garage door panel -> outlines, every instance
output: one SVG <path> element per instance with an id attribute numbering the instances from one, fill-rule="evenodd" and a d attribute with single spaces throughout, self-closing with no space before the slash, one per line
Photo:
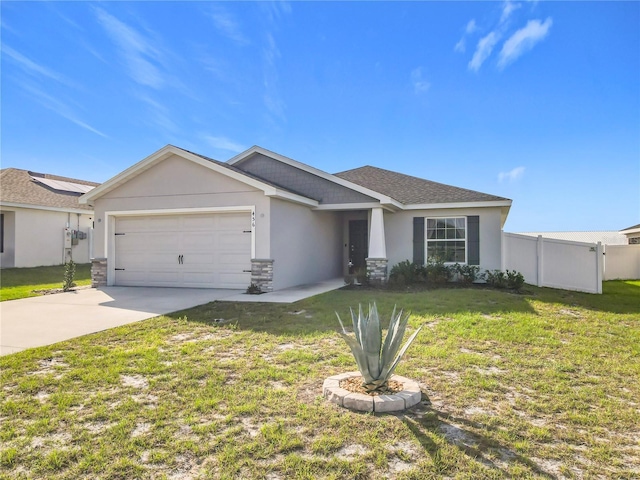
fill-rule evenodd
<path id="1" fill-rule="evenodd" d="M 116 271 L 115 284 L 122 285 L 221 288 L 245 288 L 250 284 L 251 252 L 250 214 L 246 213 L 178 215 L 139 217 L 116 217 L 116 232 L 120 234 L 115 236 L 116 268 L 125 269 Z"/>
<path id="2" fill-rule="evenodd" d="M 218 281 L 220 285 L 225 285 L 220 288 L 232 288 L 243 289 L 247 287 L 248 285 L 246 274 L 230 273 L 220 273 Z"/>
<path id="3" fill-rule="evenodd" d="M 211 250 L 215 247 L 216 239 L 216 235 L 213 233 L 194 233 L 184 237 L 182 247 L 189 250 L 193 249 L 204 250 L 204 251 Z"/>
<path id="4" fill-rule="evenodd" d="M 183 265 L 186 266 L 185 268 L 193 269 L 195 267 L 199 267 L 203 269 L 211 270 L 212 266 L 216 264 L 216 255 L 212 252 L 204 254 L 195 253 L 191 253 L 183 256 Z"/>
<path id="5" fill-rule="evenodd" d="M 151 216 L 147 218 L 147 222 L 142 223 L 146 226 L 146 230 L 155 231 L 164 231 L 168 230 L 175 231 L 181 227 L 180 217 L 174 216 Z"/>
<path id="6" fill-rule="evenodd" d="M 187 271 L 183 273 L 183 282 L 185 286 L 201 287 L 202 286 L 210 285 L 216 281 L 216 275 L 211 272 L 199 272 Z"/>
<path id="7" fill-rule="evenodd" d="M 251 234 L 240 234 L 229 232 L 223 232 L 219 234 L 219 245 L 222 247 L 236 247 L 241 248 L 245 247 L 250 246 L 251 242 Z"/>
<path id="8" fill-rule="evenodd" d="M 217 263 L 222 266 L 226 266 L 233 265 L 233 266 L 238 265 L 243 269 L 250 268 L 251 264 L 250 260 L 246 260 L 246 255 L 240 254 L 218 254 Z"/>

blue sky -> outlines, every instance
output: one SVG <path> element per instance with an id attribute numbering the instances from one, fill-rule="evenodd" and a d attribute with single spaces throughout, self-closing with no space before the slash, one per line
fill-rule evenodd
<path id="1" fill-rule="evenodd" d="M 255 144 L 332 173 L 368 164 L 513 199 L 506 231 L 618 230 L 640 222 L 640 2 L 241 2 L 1 2 L 1 165 L 102 182 L 169 143 L 224 161 Z"/>

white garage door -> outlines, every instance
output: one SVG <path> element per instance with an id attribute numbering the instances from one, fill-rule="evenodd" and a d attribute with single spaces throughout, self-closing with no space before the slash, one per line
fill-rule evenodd
<path id="1" fill-rule="evenodd" d="M 205 288 L 229 288 L 244 289 L 250 285 L 251 255 L 251 222 L 249 213 L 220 213 L 218 214 L 176 215 L 136 217 L 117 217 L 115 223 L 115 285 L 132 286 L 194 287 Z"/>

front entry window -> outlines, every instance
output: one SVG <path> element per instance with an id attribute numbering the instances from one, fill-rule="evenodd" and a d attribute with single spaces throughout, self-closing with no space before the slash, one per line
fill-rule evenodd
<path id="1" fill-rule="evenodd" d="M 426 233 L 426 244 L 427 258 L 441 260 L 447 263 L 466 263 L 467 259 L 466 248 L 466 217 L 448 217 L 446 218 L 427 218 Z"/>

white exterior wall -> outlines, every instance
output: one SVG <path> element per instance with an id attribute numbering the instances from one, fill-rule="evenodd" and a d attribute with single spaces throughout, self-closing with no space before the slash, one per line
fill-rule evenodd
<path id="1" fill-rule="evenodd" d="M 72 259 L 77 263 L 89 263 L 90 231 L 92 224 L 93 213 L 80 214 L 28 208 L 13 207 L 9 210 L 5 207 L 1 210 L 5 215 L 5 238 L 4 251 L 2 255 L 2 267 L 29 267 L 59 265 L 69 260 L 64 251 L 64 228 L 68 226 L 72 229 L 81 231 L 88 235 L 85 240 L 78 240 L 78 244 L 71 247 Z"/>
<path id="2" fill-rule="evenodd" d="M 274 290 L 321 281 L 342 276 L 342 217 L 340 213 L 332 212 L 313 211 L 307 207 L 276 199 L 271 199 L 271 239 L 273 266 L 273 286 Z"/>
<path id="3" fill-rule="evenodd" d="M 506 233 L 503 233 L 503 259 L 504 268 L 510 270 L 514 270 L 521 273 L 524 277 L 526 282 L 532 285 L 539 285 L 538 270 L 538 237 L 534 237 L 526 235 Z"/>
<path id="4" fill-rule="evenodd" d="M 0 267 L 7 268 L 15 267 L 15 212 L 2 209 L 0 211 L 3 215 L 3 249 L 1 254 L 0 252 Z"/>
<path id="5" fill-rule="evenodd" d="M 640 279 L 640 244 L 636 245 L 605 245 L 604 272 L 604 280 L 614 280 L 618 279 L 631 280 L 635 280 Z"/>
<path id="6" fill-rule="evenodd" d="M 602 294 L 603 262 L 603 252 L 601 244 L 586 243 L 552 239 L 541 237 L 534 238 L 522 235 L 504 233 L 504 269 L 520 271 L 525 278 L 526 282 L 533 285 Z"/>
<path id="7" fill-rule="evenodd" d="M 413 261 L 413 217 L 457 217 L 479 215 L 480 265 L 481 271 L 501 268 L 501 207 L 490 208 L 446 209 L 414 210 L 402 211 L 393 213 L 389 212 L 384 212 L 385 238 L 389 272 L 395 264 L 405 260 Z"/>
<path id="8" fill-rule="evenodd" d="M 110 254 L 105 243 L 105 224 L 110 211 L 109 221 L 113 222 L 113 212 L 146 212 L 151 211 L 160 213 L 164 210 L 170 210 L 174 213 L 187 213 L 191 210 L 206 208 L 213 212 L 217 208 L 240 207 L 254 207 L 256 220 L 255 231 L 255 258 L 271 258 L 269 229 L 270 213 L 270 199 L 261 191 L 190 161 L 174 155 L 152 167 L 96 200 L 95 205 L 94 258 L 109 258 Z M 115 233 L 111 225 L 109 235 Z"/>

